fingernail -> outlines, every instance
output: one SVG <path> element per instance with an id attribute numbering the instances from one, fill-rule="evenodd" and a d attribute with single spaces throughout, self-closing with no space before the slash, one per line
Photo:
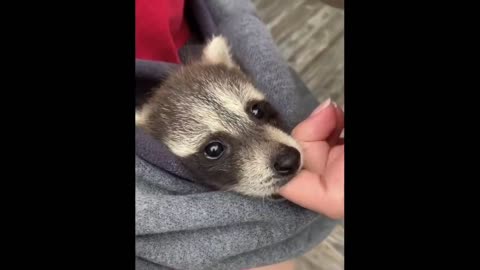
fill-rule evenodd
<path id="1" fill-rule="evenodd" d="M 332 101 L 331 102 L 331 98 L 329 98 L 322 103 L 312 112 L 310 116 L 312 116 L 318 114 L 318 113 L 326 108 L 331 105 Z"/>

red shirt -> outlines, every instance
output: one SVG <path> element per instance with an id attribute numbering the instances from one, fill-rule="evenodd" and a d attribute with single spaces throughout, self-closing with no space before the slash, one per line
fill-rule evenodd
<path id="1" fill-rule="evenodd" d="M 135 31 L 135 50 L 136 58 L 146 60 L 154 60 L 175 63 L 181 63 L 178 54 L 178 49 L 182 47 L 188 40 L 190 33 L 184 15 L 184 0 L 136 0 Z"/>

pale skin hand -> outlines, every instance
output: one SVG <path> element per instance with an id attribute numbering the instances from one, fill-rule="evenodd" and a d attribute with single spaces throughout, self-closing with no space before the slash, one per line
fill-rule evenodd
<path id="1" fill-rule="evenodd" d="M 311 115 L 311 116 L 296 126 L 291 135 L 302 145 L 304 165 L 302 171 L 286 185 L 280 189 L 279 193 L 287 199 L 299 205 L 309 209 L 326 215 L 334 219 L 341 219 L 344 215 L 344 145 L 343 140 L 340 135 L 344 127 L 344 115 L 341 109 L 329 99 L 320 105 Z"/>
<path id="2" fill-rule="evenodd" d="M 344 125 L 343 111 L 328 100 L 323 103 L 313 112 L 311 116 L 302 122 L 293 130 L 292 134 L 302 146 L 304 157 L 304 168 L 299 174 L 280 190 L 280 194 L 289 200 L 304 207 L 323 214 L 335 219 L 343 218 L 344 212 L 344 150 L 343 139 L 339 138 Z M 292 260 L 273 265 L 250 269 L 253 270 L 293 270 L 295 266 L 294 262 Z"/>

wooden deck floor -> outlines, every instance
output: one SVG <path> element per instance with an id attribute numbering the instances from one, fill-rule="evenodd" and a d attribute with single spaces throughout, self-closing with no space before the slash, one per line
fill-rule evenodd
<path id="1" fill-rule="evenodd" d="M 253 0 L 260 18 L 265 22 L 278 46 L 285 60 L 296 70 L 318 100 L 322 101 L 329 97 L 343 106 L 344 102 L 344 14 L 343 10 L 336 9 L 324 4 L 318 0 Z M 344 266 L 344 233 L 343 226 L 339 225 L 325 241 L 313 250 L 297 260 L 297 270 L 342 270 Z"/>
<path id="2" fill-rule="evenodd" d="M 311 90 L 320 101 L 329 97 L 343 105 L 344 81 L 344 11 L 326 5 L 318 0 L 298 0 L 294 1 L 280 0 L 253 0 L 260 18 L 265 22 L 285 59 L 297 72 Z"/>

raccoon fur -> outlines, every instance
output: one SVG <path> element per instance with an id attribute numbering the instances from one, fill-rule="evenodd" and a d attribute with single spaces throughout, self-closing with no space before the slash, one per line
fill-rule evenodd
<path id="1" fill-rule="evenodd" d="M 201 57 L 198 61 L 185 65 L 172 75 L 158 87 L 154 88 L 152 95 L 142 107 L 136 111 L 136 125 L 142 128 L 153 137 L 167 146 L 193 174 L 198 182 L 216 189 L 231 191 L 254 197 L 270 197 L 275 196 L 280 187 L 292 179 L 302 167 L 302 155 L 300 146 L 293 138 L 282 130 L 278 114 L 248 77 L 233 60 L 226 39 L 220 35 L 210 40 L 204 49 Z"/>

